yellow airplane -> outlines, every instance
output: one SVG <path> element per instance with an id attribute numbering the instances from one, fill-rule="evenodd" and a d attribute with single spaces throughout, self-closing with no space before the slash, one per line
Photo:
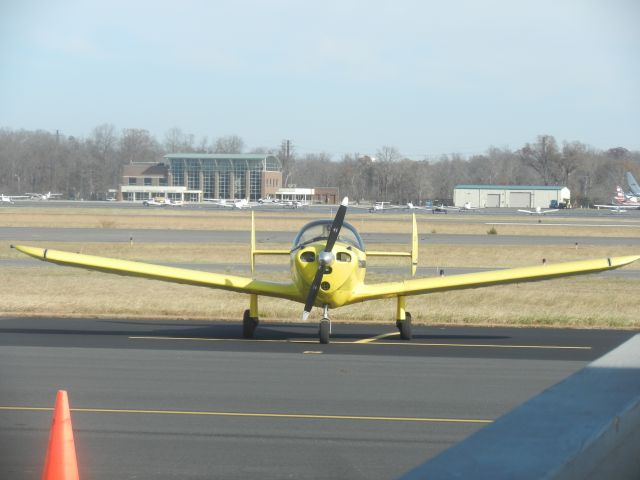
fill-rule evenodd
<path id="1" fill-rule="evenodd" d="M 324 309 L 319 325 L 319 340 L 323 345 L 329 342 L 331 330 L 329 309 L 365 301 L 386 298 L 397 298 L 396 325 L 403 340 L 411 340 L 411 314 L 405 310 L 406 296 L 519 282 L 526 282 L 603 271 L 620 267 L 640 259 L 640 255 L 589 260 L 439 277 L 415 278 L 399 281 L 370 284 L 365 283 L 367 257 L 393 256 L 410 258 L 411 274 L 415 274 L 418 257 L 418 240 L 415 214 L 413 217 L 412 245 L 410 252 L 394 252 L 366 251 L 361 237 L 355 228 L 344 221 L 348 203 L 345 197 L 334 219 L 315 220 L 305 225 L 296 236 L 290 250 L 256 250 L 255 223 L 252 213 L 250 269 L 253 276 L 255 259 L 259 255 L 286 255 L 290 257 L 291 280 L 285 283 L 266 281 L 245 277 L 107 258 L 26 246 L 14 246 L 17 250 L 43 261 L 105 272 L 227 290 L 249 294 L 249 309 L 245 310 L 243 320 L 243 337 L 251 339 L 258 324 L 258 296 L 283 298 L 304 304 L 302 319 L 306 321 L 314 305 Z"/>

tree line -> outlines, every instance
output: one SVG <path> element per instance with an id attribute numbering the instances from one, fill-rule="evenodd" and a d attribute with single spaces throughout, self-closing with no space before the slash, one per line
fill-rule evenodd
<path id="1" fill-rule="evenodd" d="M 87 138 L 80 139 L 55 132 L 0 129 L 0 193 L 16 195 L 31 192 L 55 191 L 71 199 L 101 199 L 121 182 L 122 165 L 136 162 L 160 162 L 166 153 L 270 153 L 279 157 L 283 165 L 284 184 L 302 187 L 338 187 L 341 195 L 356 201 L 387 201 L 399 204 L 410 202 L 421 205 L 427 200 L 450 202 L 456 184 L 537 185 L 562 185 L 570 188 L 574 205 L 585 205 L 610 201 L 618 184 L 626 188 L 624 173 L 629 170 L 640 179 L 640 152 L 621 147 L 599 150 L 577 141 L 560 143 L 551 135 L 543 135 L 517 149 L 490 147 L 484 153 L 467 157 L 454 153 L 430 160 L 414 160 L 406 158 L 395 146 L 382 146 L 374 154 L 350 153 L 336 160 L 328 153 L 300 154 L 286 141 L 278 146 L 247 149 L 241 136 L 229 135 L 210 140 L 206 138 L 197 139 L 177 128 L 170 129 L 160 142 L 145 129 L 125 129 L 118 131 L 114 125 L 106 124 L 95 127 Z"/>

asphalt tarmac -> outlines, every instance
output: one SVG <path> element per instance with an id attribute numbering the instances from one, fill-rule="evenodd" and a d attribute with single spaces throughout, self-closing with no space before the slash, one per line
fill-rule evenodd
<path id="1" fill-rule="evenodd" d="M 317 324 L 260 324 L 254 341 L 240 340 L 240 323 L 91 319 L 1 318 L 0 323 L 0 478 L 13 479 L 33 478 L 41 475 L 56 390 L 65 388 L 69 393 L 81 478 L 105 479 L 122 478 L 394 478 L 434 455 L 628 339 L 633 331 L 414 327 L 414 341 L 400 342 L 394 326 L 335 324 L 330 345 L 319 345 L 316 338 Z"/>
<path id="2" fill-rule="evenodd" d="M 629 338 L 634 333 L 625 331 L 414 327 L 414 341 L 401 342 L 394 326 L 334 324 L 331 345 L 317 344 L 317 324 L 261 324 L 253 341 L 240 340 L 240 323 L 92 319 L 0 318 L 0 479 L 34 478 L 41 475 L 56 390 L 67 389 L 70 398 L 81 478 L 107 479 L 120 478 L 394 478 L 432 457 Z M 1 228 L 0 240 L 16 242 L 44 241 L 123 242 L 183 242 L 248 243 L 249 232 L 40 228 Z M 424 244 L 520 244 L 639 245 L 631 224 L 628 237 L 484 236 L 428 234 L 419 236 Z M 23 202 L 52 208 L 57 206 L 143 208 L 133 203 L 56 202 Z M 366 244 L 408 242 L 408 234 L 364 235 Z M 247 265 L 205 264 L 183 266 L 215 271 L 246 271 Z M 289 242 L 291 232 L 258 232 L 258 242 Z M 42 262 L 24 258 L 0 260 L 0 266 L 50 266 Z M 599 223 L 606 213 L 573 211 L 561 214 Z M 309 219 L 287 209 L 286 214 L 301 225 Z M 467 221 L 484 223 L 484 213 L 472 212 Z M 615 220 L 621 224 L 638 219 L 634 212 Z M 447 269 L 447 275 L 482 269 Z M 370 221 L 384 221 L 386 213 L 370 215 Z M 258 271 L 283 267 L 258 264 Z M 419 274 L 434 274 L 432 267 L 422 267 Z M 637 277 L 636 271 L 611 271 Z M 331 206 L 317 209 L 331 214 Z"/>
<path id="3" fill-rule="evenodd" d="M 198 210 L 202 211 L 221 210 L 233 211 L 231 208 L 205 202 L 198 204 L 185 204 L 181 206 L 165 207 L 146 207 L 140 202 L 75 201 L 67 200 L 18 200 L 13 204 L 0 206 L 8 208 L 78 208 L 89 209 L 93 208 L 106 209 L 150 209 L 159 208 L 179 211 L 184 210 Z M 546 215 L 529 215 L 519 212 L 517 208 L 483 208 L 470 211 L 465 211 L 442 213 L 437 213 L 437 217 L 458 217 L 462 215 L 473 218 L 488 215 L 494 215 L 503 216 L 514 215 L 524 218 L 584 218 L 593 217 L 606 218 L 617 217 L 623 219 L 640 219 L 640 209 L 630 209 L 622 214 L 614 214 L 610 209 L 597 209 L 581 208 L 565 209 Z M 331 205 L 315 204 L 295 209 L 266 203 L 252 208 L 257 211 L 282 212 L 289 212 L 293 213 L 310 211 L 324 213 L 335 213 L 338 207 L 337 205 Z M 390 208 L 382 211 L 371 212 L 371 217 L 390 215 L 413 212 L 419 215 L 434 215 L 431 209 Z M 371 205 L 367 204 L 360 205 L 350 202 L 351 210 L 360 214 L 367 213 Z"/>

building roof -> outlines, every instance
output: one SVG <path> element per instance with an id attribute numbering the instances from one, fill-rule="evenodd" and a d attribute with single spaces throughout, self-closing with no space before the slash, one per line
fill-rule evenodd
<path id="1" fill-rule="evenodd" d="M 474 189 L 507 190 L 561 190 L 567 187 L 563 186 L 546 186 L 524 185 L 493 185 L 465 184 L 457 185 L 453 188 L 458 189 Z"/>
<path id="2" fill-rule="evenodd" d="M 273 157 L 276 155 L 270 154 L 229 154 L 225 153 L 217 154 L 193 153 L 173 153 L 164 155 L 164 158 L 171 159 L 238 159 L 261 160 L 267 157 Z"/>
<path id="3" fill-rule="evenodd" d="M 162 163 L 133 163 L 129 164 L 125 164 L 123 168 L 123 176 L 132 176 L 163 177 L 167 175 L 168 170 L 168 166 Z"/>

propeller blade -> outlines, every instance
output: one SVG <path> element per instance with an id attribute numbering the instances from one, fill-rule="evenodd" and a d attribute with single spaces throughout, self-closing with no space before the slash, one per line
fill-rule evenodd
<path id="1" fill-rule="evenodd" d="M 345 217 L 349 198 L 345 197 L 342 202 L 340 206 L 332 224 L 327 243 L 324 250 L 329 253 L 332 250 L 337 239 Z"/>
<path id="2" fill-rule="evenodd" d="M 325 270 L 325 263 L 321 261 L 321 257 L 319 255 L 318 262 L 318 267 L 316 274 L 308 292 L 302 317 L 302 321 L 306 321 L 315 302 Z M 331 252 L 339 235 L 345 217 L 348 204 L 348 197 L 345 197 L 342 202 L 331 226 L 331 228 L 324 251 L 327 252 Z"/>
<path id="3" fill-rule="evenodd" d="M 310 287 L 306 300 L 302 318 L 303 321 L 306 321 L 310 313 L 313 306 L 318 293 L 324 272 L 325 266 L 319 262 L 315 277 Z"/>

